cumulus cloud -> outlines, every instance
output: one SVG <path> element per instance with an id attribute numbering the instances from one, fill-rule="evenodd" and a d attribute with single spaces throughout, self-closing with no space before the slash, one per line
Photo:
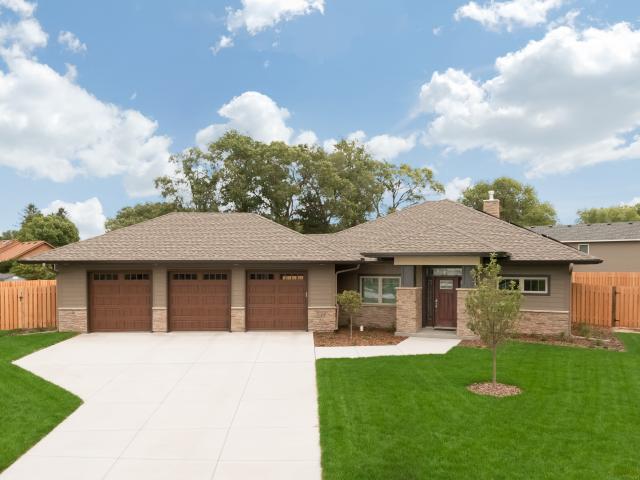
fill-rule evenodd
<path id="1" fill-rule="evenodd" d="M 318 144 L 319 140 L 317 136 L 312 130 L 306 130 L 299 133 L 296 137 L 293 142 L 295 144 L 299 144 L 314 145 Z"/>
<path id="2" fill-rule="evenodd" d="M 79 39 L 74 33 L 67 31 L 60 31 L 58 38 L 58 42 L 71 52 L 75 53 L 86 52 L 87 48 L 86 44 L 82 43 Z"/>
<path id="3" fill-rule="evenodd" d="M 411 135 L 407 137 L 394 136 L 386 134 L 382 134 L 373 137 L 365 143 L 365 146 L 370 153 L 375 157 L 387 160 L 391 160 L 402 154 L 412 150 L 416 144 L 416 135 Z"/>
<path id="4" fill-rule="evenodd" d="M 546 23 L 549 12 L 562 6 L 565 0 L 519 0 L 497 1 L 492 0 L 481 5 L 472 1 L 458 8 L 453 16 L 458 21 L 465 18 L 473 20 L 478 22 L 486 28 L 494 30 L 505 28 L 511 31 L 515 26 L 532 27 Z"/>
<path id="5" fill-rule="evenodd" d="M 99 235 L 105 232 L 104 226 L 106 219 L 104 214 L 102 205 L 98 198 L 93 197 L 85 201 L 73 202 L 67 202 L 60 200 L 55 200 L 42 210 L 43 214 L 56 213 L 60 208 L 64 208 L 67 213 L 70 220 L 78 227 L 81 240 Z"/>
<path id="6" fill-rule="evenodd" d="M 635 206 L 639 204 L 640 204 L 640 196 L 639 196 L 632 198 L 630 201 L 626 202 L 621 202 L 621 205 L 624 206 Z"/>
<path id="7" fill-rule="evenodd" d="M 459 177 L 454 177 L 450 182 L 446 183 L 445 188 L 444 197 L 449 200 L 456 201 L 461 198 L 463 192 L 467 189 L 472 185 L 472 181 L 470 177 L 461 178 Z"/>
<path id="8" fill-rule="evenodd" d="M 418 111 L 433 115 L 424 138 L 426 145 L 438 144 L 457 152 L 483 148 L 494 152 L 504 161 L 525 165 L 529 176 L 571 171 L 578 168 L 603 162 L 638 158 L 640 154 L 640 97 L 636 82 L 640 75 L 640 32 L 623 22 L 604 29 L 591 28 L 580 31 L 566 25 L 550 31 L 539 41 L 532 41 L 522 49 L 498 58 L 494 64 L 498 74 L 483 83 L 464 71 L 451 69 L 442 73 L 436 72 L 420 91 Z"/>
<path id="9" fill-rule="evenodd" d="M 213 54 L 216 55 L 223 49 L 232 47 L 234 45 L 233 38 L 229 36 L 223 35 L 222 35 L 218 41 L 214 46 L 210 47 Z"/>
<path id="10" fill-rule="evenodd" d="M 25 2 L 14 0 L 0 0 L 0 7 L 10 8 L 19 15 L 14 23 L 5 23 L 0 28 L 0 57 L 6 66 L 5 70 L 0 69 L 0 165 L 7 166 L 25 175 L 61 182 L 80 176 L 106 177 L 121 174 L 125 179 L 125 187 L 131 196 L 147 196 L 156 193 L 151 181 L 154 177 L 166 173 L 168 166 L 169 148 L 171 141 L 168 137 L 156 135 L 157 123 L 135 110 L 123 109 L 113 104 L 102 101 L 75 83 L 77 72 L 76 66 L 68 65 L 66 74 L 61 74 L 32 56 L 33 50 L 46 45 L 47 37 Z"/>

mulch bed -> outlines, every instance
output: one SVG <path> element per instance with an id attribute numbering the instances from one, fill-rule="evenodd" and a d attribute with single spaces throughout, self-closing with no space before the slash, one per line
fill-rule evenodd
<path id="1" fill-rule="evenodd" d="M 620 351 L 625 351 L 624 344 L 616 337 L 610 333 L 600 332 L 597 338 L 573 335 L 569 337 L 563 336 L 526 335 L 524 334 L 512 336 L 512 340 L 529 343 L 547 344 L 552 345 L 586 348 Z M 479 339 L 466 339 L 461 341 L 459 345 L 468 347 L 485 348 L 485 346 Z"/>
<path id="2" fill-rule="evenodd" d="M 475 383 L 468 386 L 467 389 L 473 393 L 480 395 L 498 397 L 506 397 L 518 395 L 522 393 L 522 390 L 516 386 L 498 383 L 494 384 L 490 382 L 484 383 Z"/>
<path id="3" fill-rule="evenodd" d="M 395 345 L 401 342 L 407 338 L 402 336 L 395 336 L 393 331 L 378 329 L 365 329 L 362 333 L 358 329 L 354 327 L 353 332 L 353 339 L 350 339 L 348 328 L 341 328 L 335 332 L 314 332 L 314 341 L 316 347 L 353 346 L 368 346 Z"/>

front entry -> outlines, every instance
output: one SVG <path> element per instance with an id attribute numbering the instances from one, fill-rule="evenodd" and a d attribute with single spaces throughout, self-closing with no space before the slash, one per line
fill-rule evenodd
<path id="1" fill-rule="evenodd" d="M 434 305 L 435 315 L 435 328 L 455 328 L 457 325 L 457 289 L 459 286 L 460 277 L 434 277 L 435 297 Z"/>

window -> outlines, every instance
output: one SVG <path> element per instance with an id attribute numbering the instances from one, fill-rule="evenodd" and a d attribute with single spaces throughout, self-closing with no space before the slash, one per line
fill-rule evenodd
<path id="1" fill-rule="evenodd" d="M 125 273 L 124 275 L 124 279 L 127 280 L 149 280 L 149 274 L 147 273 Z"/>
<path id="2" fill-rule="evenodd" d="M 114 273 L 94 273 L 93 276 L 93 280 L 101 281 L 108 280 L 118 280 L 118 274 Z"/>
<path id="3" fill-rule="evenodd" d="M 385 276 L 381 277 L 367 276 L 362 276 L 360 279 L 360 290 L 363 303 L 368 304 L 396 304 L 396 290 L 400 285 L 400 277 L 395 277 Z"/>
<path id="4" fill-rule="evenodd" d="M 197 280 L 197 274 L 195 273 L 174 273 L 172 276 L 173 280 Z"/>
<path id="5" fill-rule="evenodd" d="M 453 288 L 453 280 L 449 279 L 439 280 L 439 289 L 442 290 L 452 290 Z"/>
<path id="6" fill-rule="evenodd" d="M 273 280 L 274 278 L 274 274 L 272 273 L 251 273 L 249 277 L 252 280 Z"/>
<path id="7" fill-rule="evenodd" d="M 516 286 L 514 287 L 519 289 L 526 294 L 549 294 L 549 278 L 547 277 L 512 276 L 507 276 L 502 278 L 499 288 L 504 289 L 511 288 L 511 284 Z"/>
<path id="8" fill-rule="evenodd" d="M 284 273 L 280 274 L 280 280 L 289 281 L 300 281 L 304 280 L 304 274 L 300 273 Z"/>
<path id="9" fill-rule="evenodd" d="M 578 245 L 578 250 L 586 254 L 589 254 L 589 244 L 584 243 Z"/>
<path id="10" fill-rule="evenodd" d="M 204 273 L 203 275 L 203 279 L 206 280 L 227 280 L 227 274 L 225 273 Z"/>

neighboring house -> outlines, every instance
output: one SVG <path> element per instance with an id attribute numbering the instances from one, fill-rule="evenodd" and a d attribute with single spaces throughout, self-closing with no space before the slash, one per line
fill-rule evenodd
<path id="1" fill-rule="evenodd" d="M 15 260 L 26 259 L 45 252 L 52 250 L 55 248 L 45 241 L 34 241 L 22 242 L 15 240 L 0 240 L 0 262 L 5 262 Z"/>
<path id="2" fill-rule="evenodd" d="M 460 335 L 468 335 L 463 301 L 472 284 L 471 269 L 495 252 L 500 256 L 505 278 L 514 279 L 525 292 L 521 331 L 544 334 L 569 332 L 570 263 L 596 263 L 600 260 L 546 237 L 498 219 L 499 201 L 486 201 L 487 214 L 447 200 L 423 203 L 332 235 L 303 235 L 253 213 L 173 213 L 57 249 L 26 261 L 56 263 L 58 288 L 58 317 L 60 330 L 88 331 L 247 330 L 296 330 L 329 331 L 337 328 L 336 292 L 346 289 L 360 290 L 365 304 L 357 321 L 365 325 L 391 328 L 401 333 L 415 332 L 426 326 L 456 329 Z"/>
<path id="3" fill-rule="evenodd" d="M 615 223 L 605 223 L 545 226 L 537 227 L 530 227 L 533 231 L 550 237 L 590 255 L 603 259 L 601 264 L 578 265 L 574 266 L 575 271 L 626 272 L 640 272 L 640 222 L 617 222 Z"/>

